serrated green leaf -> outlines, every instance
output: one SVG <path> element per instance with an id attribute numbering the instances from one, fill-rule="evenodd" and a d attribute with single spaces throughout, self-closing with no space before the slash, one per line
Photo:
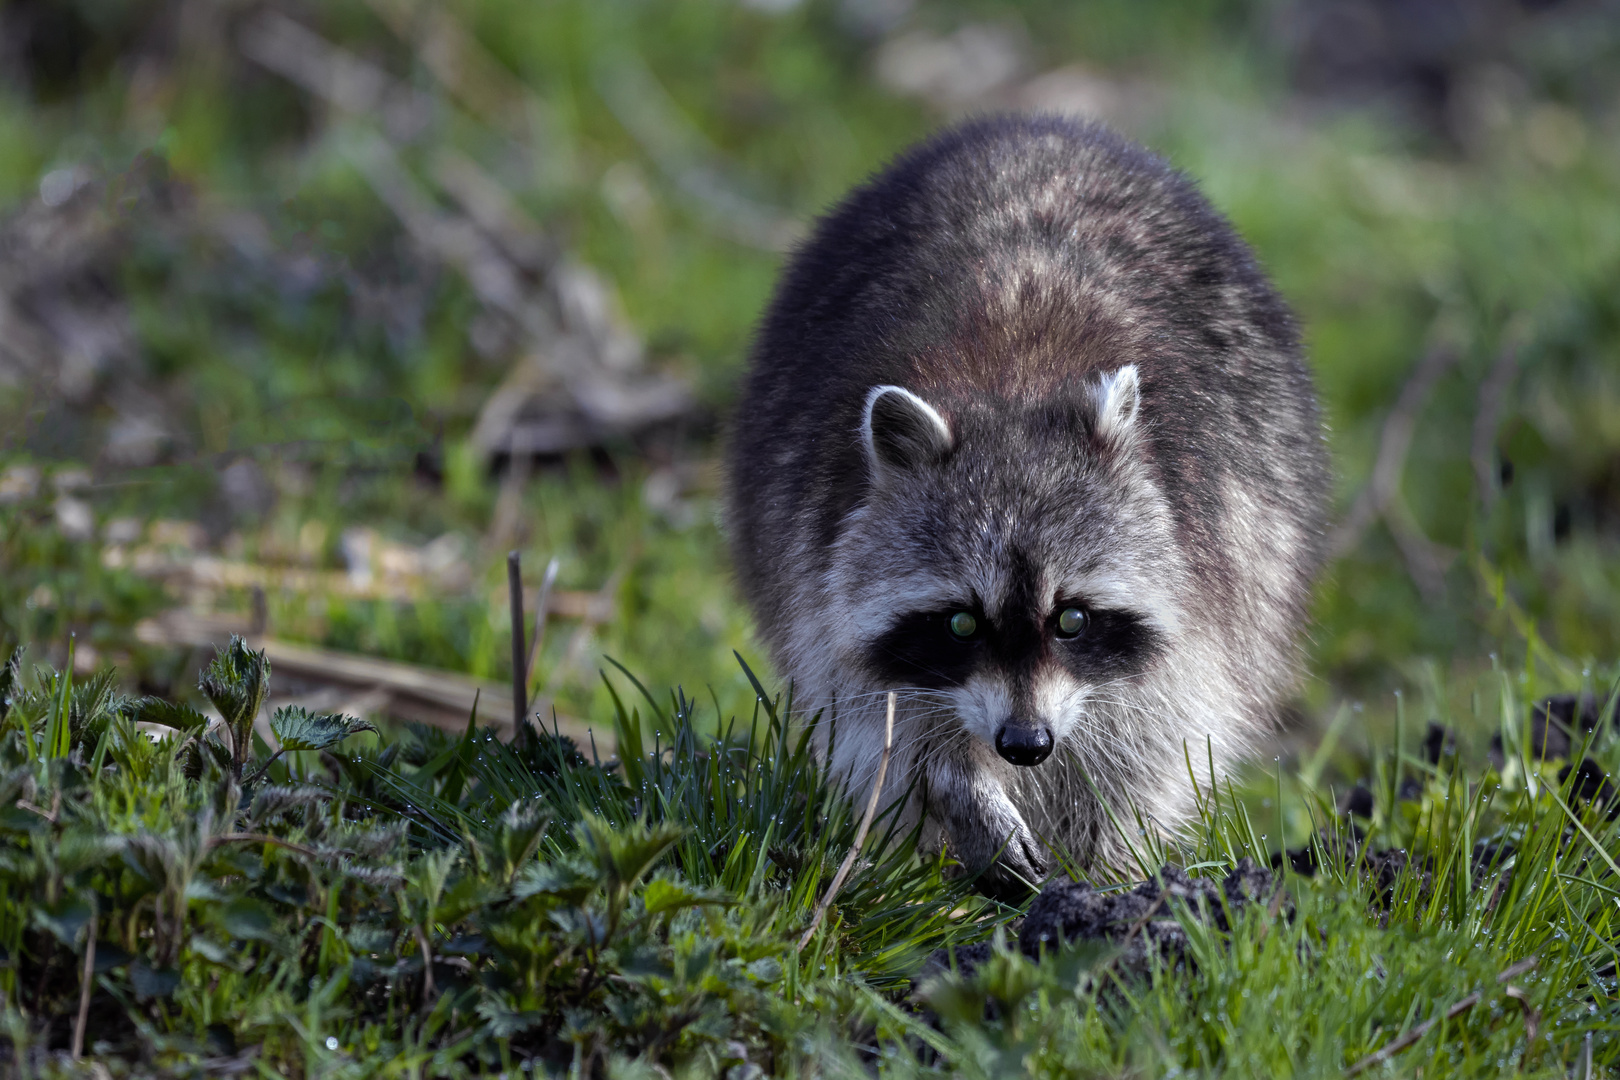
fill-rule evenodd
<path id="1" fill-rule="evenodd" d="M 246 897 L 237 897 L 224 906 L 220 913 L 220 923 L 224 930 L 234 938 L 249 940 L 272 941 L 276 939 L 275 922 L 271 910 L 265 903 Z"/>
<path id="2" fill-rule="evenodd" d="M 576 831 L 582 852 L 588 853 L 606 880 L 612 883 L 632 884 L 648 871 L 664 852 L 680 840 L 686 829 L 669 822 L 647 825 L 639 824 L 628 829 L 619 829 L 599 817 L 586 814 Z"/>
<path id="3" fill-rule="evenodd" d="M 185 732 L 200 732 L 208 726 L 209 718 L 197 710 L 183 704 L 152 697 L 143 697 L 132 703 L 130 715 L 135 722 L 154 724 Z"/>
<path id="4" fill-rule="evenodd" d="M 706 905 L 728 905 L 735 902 L 726 897 L 694 890 L 681 883 L 664 878 L 657 878 L 648 883 L 643 894 L 643 901 L 646 913 L 652 915 L 685 908 Z"/>
<path id="5" fill-rule="evenodd" d="M 0 669 L 0 721 L 8 716 L 12 703 L 13 696 L 18 688 L 23 650 L 20 646 L 13 649 L 6 663 Z"/>
<path id="6" fill-rule="evenodd" d="M 536 895 L 553 896 L 567 903 L 576 904 L 582 902 L 599 885 L 595 879 L 566 864 L 531 863 L 518 874 L 512 889 L 513 898 L 521 900 Z"/>
<path id="7" fill-rule="evenodd" d="M 166 998 L 172 995 L 179 985 L 181 980 L 180 972 L 172 969 L 152 969 L 143 961 L 137 961 L 130 966 L 130 979 L 138 1000 L 147 1000 L 155 998 Z"/>
<path id="8" fill-rule="evenodd" d="M 232 734 L 236 764 L 245 761 L 251 746 L 252 724 L 268 692 L 270 665 L 263 652 L 252 650 L 242 638 L 233 635 L 227 646 L 219 651 L 199 680 L 199 688 L 219 712 Z"/>
<path id="9" fill-rule="evenodd" d="M 69 900 L 52 906 L 35 908 L 33 912 L 34 924 L 49 932 L 69 948 L 76 948 L 77 940 L 91 917 L 91 907 L 83 901 Z"/>
<path id="10" fill-rule="evenodd" d="M 277 709 L 269 724 L 283 751 L 312 751 L 324 749 L 354 734 L 361 732 L 376 732 L 376 728 L 368 722 L 357 718 L 336 714 L 315 714 L 295 705 Z"/>

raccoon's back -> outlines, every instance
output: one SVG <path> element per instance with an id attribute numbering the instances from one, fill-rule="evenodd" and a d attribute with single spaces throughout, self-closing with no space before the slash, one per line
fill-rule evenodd
<path id="1" fill-rule="evenodd" d="M 1286 571 L 1289 619 L 1296 626 L 1320 556 L 1326 468 L 1315 399 L 1294 323 L 1242 241 L 1187 180 L 1158 158 L 1097 126 L 1051 117 L 1003 117 L 967 123 L 919 146 L 850 194 L 823 219 L 786 267 L 757 335 L 731 438 L 728 522 L 735 566 L 768 640 L 777 645 L 794 581 L 825 572 L 829 545 L 866 486 L 858 434 L 865 394 L 878 383 L 904 385 L 948 413 L 955 404 L 1027 406 L 1049 396 L 1080 393 L 1089 373 L 1138 365 L 1148 464 L 1170 504 L 1190 564 L 1213 590 L 1230 579 L 1231 531 L 1218 494 L 1235 483 L 1267 515 L 1279 516 L 1304 540 Z"/>

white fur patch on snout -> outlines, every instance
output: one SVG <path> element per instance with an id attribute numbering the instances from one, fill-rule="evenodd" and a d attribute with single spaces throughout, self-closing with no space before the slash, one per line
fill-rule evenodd
<path id="1" fill-rule="evenodd" d="M 953 703 L 964 730 L 993 748 L 999 728 L 1010 719 L 1048 728 L 1055 743 L 1060 742 L 1078 726 L 1089 688 L 1060 667 L 1053 666 L 1037 673 L 1029 715 L 1019 715 L 1017 704 L 1008 681 L 993 674 L 975 674 L 961 687 L 951 692 Z"/>
<path id="2" fill-rule="evenodd" d="M 950 692 L 963 729 L 993 748 L 998 728 L 1012 715 L 1014 700 L 1010 688 L 1004 680 L 991 675 L 974 674 L 960 687 Z"/>
<path id="3" fill-rule="evenodd" d="M 1102 376 L 1093 390 L 1093 399 L 1097 412 L 1097 432 L 1103 439 L 1122 440 L 1129 434 L 1135 423 L 1140 403 L 1140 382 L 1138 369 L 1133 363 Z"/>
<path id="4" fill-rule="evenodd" d="M 1050 729 L 1054 744 L 1061 743 L 1078 725 L 1081 711 L 1088 696 L 1088 687 L 1077 680 L 1065 669 L 1056 666 L 1044 669 L 1037 674 L 1034 686 L 1034 705 L 1038 721 Z"/>

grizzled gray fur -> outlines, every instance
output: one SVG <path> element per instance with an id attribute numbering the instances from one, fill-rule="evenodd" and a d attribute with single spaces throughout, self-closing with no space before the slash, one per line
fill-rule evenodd
<path id="1" fill-rule="evenodd" d="M 1297 683 L 1308 594 L 1322 560 L 1327 471 L 1316 401 L 1294 322 L 1244 244 L 1187 179 L 1150 153 L 1096 126 L 1051 117 L 1003 117 L 968 122 L 910 151 L 830 211 L 788 263 L 759 330 L 731 441 L 728 522 L 739 580 L 801 716 L 820 716 L 816 745 L 857 798 L 871 787 L 883 740 L 885 692 L 900 692 L 887 794 L 913 793 L 904 812 L 995 888 L 1041 881 L 1056 845 L 1087 865 L 1137 871 L 1102 802 L 1124 823 L 1175 831 L 1193 807 L 1186 757 L 1224 769 L 1249 754 Z"/>

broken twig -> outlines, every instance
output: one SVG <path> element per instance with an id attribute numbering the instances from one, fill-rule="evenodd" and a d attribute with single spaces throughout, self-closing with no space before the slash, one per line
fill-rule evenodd
<path id="1" fill-rule="evenodd" d="M 1479 1002 L 1481 995 L 1478 990 L 1454 1004 L 1441 1016 L 1435 1016 L 1412 1028 L 1406 1033 L 1348 1068 L 1345 1073 L 1346 1077 L 1356 1075 L 1382 1062 L 1419 1041 L 1440 1019 L 1451 1019 L 1471 1008 Z"/>
<path id="2" fill-rule="evenodd" d="M 1333 535 L 1331 549 L 1333 556 L 1341 556 L 1354 548 L 1367 528 L 1384 513 L 1390 502 L 1398 493 L 1401 475 L 1421 411 L 1440 378 L 1455 361 L 1456 353 L 1448 347 L 1436 347 L 1425 354 L 1402 389 L 1382 429 L 1378 453 L 1371 476 L 1343 521 Z"/>
<path id="3" fill-rule="evenodd" d="M 548 618 L 553 589 L 561 563 L 554 557 L 548 563 L 537 598 L 534 634 L 529 647 L 525 668 L 525 687 L 534 689 L 534 676 L 538 663 Z M 530 702 L 534 701 L 531 693 Z"/>
<path id="4" fill-rule="evenodd" d="M 1517 341 L 1511 341 L 1503 347 L 1487 377 L 1480 387 L 1471 441 L 1471 462 L 1480 499 L 1488 509 L 1500 494 L 1501 478 L 1494 452 L 1505 398 L 1517 372 L 1518 362 Z"/>
<path id="5" fill-rule="evenodd" d="M 896 692 L 890 691 L 887 698 L 885 741 L 868 802 L 851 848 L 839 868 L 827 892 L 816 909 L 809 925 L 796 946 L 800 952 L 808 944 L 849 873 L 863 845 L 877 808 L 892 748 L 893 725 L 896 706 Z"/>
<path id="6" fill-rule="evenodd" d="M 1354 1076 L 1381 1063 L 1417 1042 L 1442 1019 L 1452 1019 L 1478 1004 L 1481 999 L 1481 992 L 1475 991 L 1454 1004 L 1442 1014 L 1436 1015 L 1412 1028 L 1404 1034 L 1350 1066 L 1345 1072 L 1345 1077 Z M 1494 980 L 1501 986 L 1511 979 L 1532 969 L 1539 963 L 1539 956 L 1530 956 L 1512 965 L 1498 974 Z M 1516 987 L 1509 987 L 1508 994 L 1526 1005 L 1521 994 L 1515 994 Z M 1527 1024 L 1531 1029 L 1531 1038 L 1534 1039 L 1534 1024 L 1527 1013 Z"/>
<path id="7" fill-rule="evenodd" d="M 78 1010 L 74 1027 L 71 1054 L 72 1061 L 79 1061 L 82 1057 L 93 985 L 97 936 L 97 907 L 93 893 L 88 924 L 85 955 L 81 978 L 81 989 Z"/>
<path id="8" fill-rule="evenodd" d="M 521 575 L 521 555 L 516 549 L 508 553 L 507 561 L 511 639 L 513 721 L 514 739 L 521 737 L 525 731 L 525 717 L 528 701 L 526 680 L 528 651 L 525 642 L 525 624 Z"/>

